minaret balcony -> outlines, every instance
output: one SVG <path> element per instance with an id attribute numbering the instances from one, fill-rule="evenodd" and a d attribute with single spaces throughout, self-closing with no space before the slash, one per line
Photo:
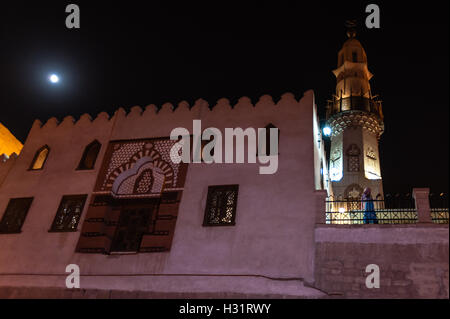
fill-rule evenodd
<path id="1" fill-rule="evenodd" d="M 376 101 L 370 98 L 362 96 L 350 96 L 350 97 L 335 99 L 332 101 L 328 101 L 327 110 L 327 119 L 337 114 L 345 112 L 360 111 L 370 113 L 378 117 L 382 122 L 383 118 L 381 101 Z"/>

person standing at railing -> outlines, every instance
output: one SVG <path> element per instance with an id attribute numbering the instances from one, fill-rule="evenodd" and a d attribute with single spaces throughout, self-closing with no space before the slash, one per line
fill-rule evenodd
<path id="1" fill-rule="evenodd" d="M 364 224 L 378 224 L 378 222 L 375 211 L 373 199 L 371 195 L 371 190 L 368 186 L 366 189 L 365 187 L 362 197 L 362 208 L 364 212 L 363 219 Z"/>

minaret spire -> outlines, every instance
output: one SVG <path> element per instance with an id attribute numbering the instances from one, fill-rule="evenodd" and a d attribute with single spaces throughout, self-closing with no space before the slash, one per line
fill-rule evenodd
<path id="1" fill-rule="evenodd" d="M 355 38 L 356 36 L 356 32 L 357 24 L 356 20 L 347 20 L 345 23 L 345 25 L 347 29 L 347 36 L 350 38 Z"/>
<path id="2" fill-rule="evenodd" d="M 334 194 L 344 197 L 355 197 L 358 192 L 360 196 L 365 187 L 371 187 L 374 197 L 379 194 L 383 197 L 382 181 L 379 158 L 378 143 L 384 128 L 381 102 L 376 100 L 372 95 L 370 84 L 370 80 L 373 76 L 368 69 L 367 55 L 362 45 L 356 37 L 356 20 L 350 20 L 345 23 L 348 37 L 338 54 L 338 62 L 337 67 L 333 72 L 336 77 L 336 88 L 334 98 L 329 104 L 327 110 L 327 122 L 331 129 L 330 177 Z"/>

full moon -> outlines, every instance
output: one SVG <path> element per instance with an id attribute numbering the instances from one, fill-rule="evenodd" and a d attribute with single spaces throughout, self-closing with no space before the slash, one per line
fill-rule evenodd
<path id="1" fill-rule="evenodd" d="M 49 77 L 50 82 L 53 83 L 58 83 L 59 81 L 59 77 L 55 74 L 51 74 Z"/>

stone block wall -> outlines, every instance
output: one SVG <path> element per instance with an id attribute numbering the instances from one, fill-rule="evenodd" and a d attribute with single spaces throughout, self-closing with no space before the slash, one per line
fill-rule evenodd
<path id="1" fill-rule="evenodd" d="M 321 225 L 316 228 L 315 287 L 327 293 L 330 298 L 387 298 L 391 299 L 400 298 L 449 298 L 449 263 L 448 226 L 434 225 L 367 225 L 367 227 Z M 371 264 L 379 265 L 380 275 L 380 287 L 370 289 L 366 287 L 366 278 L 371 274 L 366 272 L 366 267 Z"/>

